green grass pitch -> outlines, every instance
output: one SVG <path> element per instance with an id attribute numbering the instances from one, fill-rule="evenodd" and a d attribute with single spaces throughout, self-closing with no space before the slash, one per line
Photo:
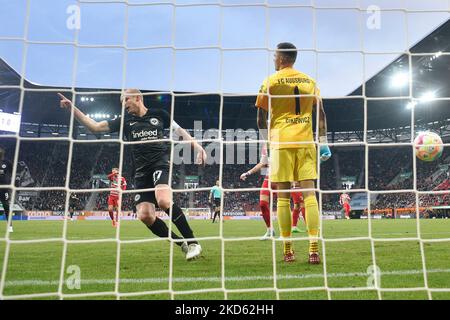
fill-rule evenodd
<path id="1" fill-rule="evenodd" d="M 170 244 L 167 240 L 147 242 L 122 243 L 119 249 L 116 241 L 85 243 L 67 243 L 62 291 L 65 299 L 115 299 L 116 257 L 120 250 L 120 261 L 118 290 L 122 299 L 170 299 L 172 289 L 174 299 L 225 299 L 223 288 L 227 289 L 226 299 L 277 299 L 276 284 L 279 299 L 378 299 L 377 290 L 364 289 L 370 282 L 369 267 L 373 265 L 372 244 L 369 240 L 335 241 L 320 243 L 320 250 L 326 249 L 326 263 L 314 266 L 307 264 L 307 242 L 305 233 L 295 235 L 294 248 L 297 260 L 289 265 L 282 261 L 281 242 L 253 240 L 225 241 L 218 239 L 200 241 L 203 248 L 203 257 L 191 262 L 186 261 L 179 247 L 173 245 L 173 264 L 170 270 Z M 424 243 L 425 263 L 427 271 L 425 280 L 420 245 L 418 241 L 374 241 L 376 263 L 381 271 L 380 283 L 382 288 L 399 290 L 381 292 L 381 299 L 429 299 L 427 291 L 407 288 L 423 288 L 426 280 L 430 289 L 441 289 L 431 293 L 432 299 L 450 299 L 450 241 Z M 3 291 L 3 297 L 50 293 L 37 299 L 57 299 L 64 244 L 56 238 L 62 238 L 64 221 L 15 221 L 10 240 L 33 240 L 54 238 L 54 241 L 35 243 L 11 243 Z M 116 231 L 108 221 L 67 221 L 67 240 L 86 240 L 115 239 Z M 375 239 L 412 238 L 417 236 L 417 220 L 372 220 L 372 234 Z M 367 237 L 369 232 L 367 220 L 338 220 L 323 222 L 323 236 L 328 239 Z M 266 231 L 262 220 L 226 220 L 223 225 L 223 238 L 259 237 Z M 420 232 L 423 239 L 450 239 L 450 220 L 431 220 L 420 220 Z M 120 240 L 138 240 L 155 238 L 140 221 L 122 221 L 120 229 Z M 199 220 L 190 222 L 197 237 L 216 237 L 220 235 L 220 224 Z M 5 222 L 0 222 L 0 272 L 4 273 L 5 245 Z M 72 275 L 69 266 L 79 268 L 81 280 L 79 288 L 68 288 Z M 340 288 L 355 288 L 354 292 L 334 290 Z M 274 268 L 273 261 L 274 255 L 276 263 Z"/>

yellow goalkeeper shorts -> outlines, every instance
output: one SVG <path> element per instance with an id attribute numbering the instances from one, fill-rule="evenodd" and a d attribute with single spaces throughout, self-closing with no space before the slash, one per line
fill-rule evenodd
<path id="1" fill-rule="evenodd" d="M 271 149 L 270 166 L 270 176 L 271 182 L 290 182 L 308 180 L 313 180 L 317 179 L 317 163 L 316 148 L 314 145 L 313 147 L 301 148 Z"/>

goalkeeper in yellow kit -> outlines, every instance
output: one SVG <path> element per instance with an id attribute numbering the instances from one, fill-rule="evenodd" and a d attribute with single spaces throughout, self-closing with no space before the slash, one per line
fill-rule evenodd
<path id="1" fill-rule="evenodd" d="M 298 182 L 300 189 L 314 189 L 317 176 L 316 148 L 313 135 L 313 109 L 317 107 L 319 114 L 319 143 L 326 143 L 326 118 L 321 99 L 315 80 L 293 68 L 297 55 L 296 47 L 290 43 L 279 43 L 274 56 L 275 68 L 277 72 L 264 80 L 255 104 L 258 109 L 258 126 L 260 130 L 266 129 L 269 120 L 270 169 L 270 182 L 275 183 L 278 190 L 289 190 L 293 182 Z M 319 223 L 319 212 L 318 203 L 314 191 L 302 191 L 304 196 L 304 203 L 306 211 L 306 222 L 310 239 L 309 252 L 309 263 L 314 264 L 321 263 L 318 249 Z M 285 192 L 278 192 L 277 209 L 278 222 L 281 236 L 285 239 L 283 245 L 284 261 L 289 262 L 295 261 L 294 251 L 292 247 L 291 230 L 290 191 Z M 332 156 L 329 147 L 321 144 L 320 150 L 320 161 L 326 161 Z"/>

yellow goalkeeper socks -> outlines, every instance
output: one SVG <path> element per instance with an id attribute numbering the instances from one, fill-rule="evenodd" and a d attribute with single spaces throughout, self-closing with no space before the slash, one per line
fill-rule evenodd
<path id="1" fill-rule="evenodd" d="M 291 235 L 291 228 L 292 220 L 290 206 L 290 199 L 288 198 L 278 198 L 277 203 L 277 214 L 280 233 L 281 237 L 290 237 Z"/>
<path id="2" fill-rule="evenodd" d="M 292 219 L 290 207 L 290 198 L 278 198 L 277 203 L 277 214 L 280 233 L 281 236 L 287 238 L 291 236 L 291 229 Z M 285 256 L 290 253 L 292 249 L 292 241 L 283 241 L 283 250 Z"/>
<path id="3" fill-rule="evenodd" d="M 308 235 L 311 237 L 318 237 L 319 233 L 319 212 L 318 203 L 315 194 L 309 195 L 304 199 L 305 208 L 306 212 L 306 222 L 308 230 Z M 309 252 L 318 253 L 318 240 L 310 240 Z"/>
<path id="4" fill-rule="evenodd" d="M 283 244 L 283 251 L 284 255 L 286 255 L 292 252 L 292 241 L 284 241 Z"/>

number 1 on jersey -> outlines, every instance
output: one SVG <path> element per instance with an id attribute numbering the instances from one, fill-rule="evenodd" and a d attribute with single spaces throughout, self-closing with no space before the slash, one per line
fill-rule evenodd
<path id="1" fill-rule="evenodd" d="M 300 97 L 299 95 L 300 93 L 297 85 L 294 89 L 294 94 L 296 95 L 295 100 L 295 105 L 296 105 L 295 109 L 296 115 L 300 115 L 301 111 L 300 104 Z"/>

